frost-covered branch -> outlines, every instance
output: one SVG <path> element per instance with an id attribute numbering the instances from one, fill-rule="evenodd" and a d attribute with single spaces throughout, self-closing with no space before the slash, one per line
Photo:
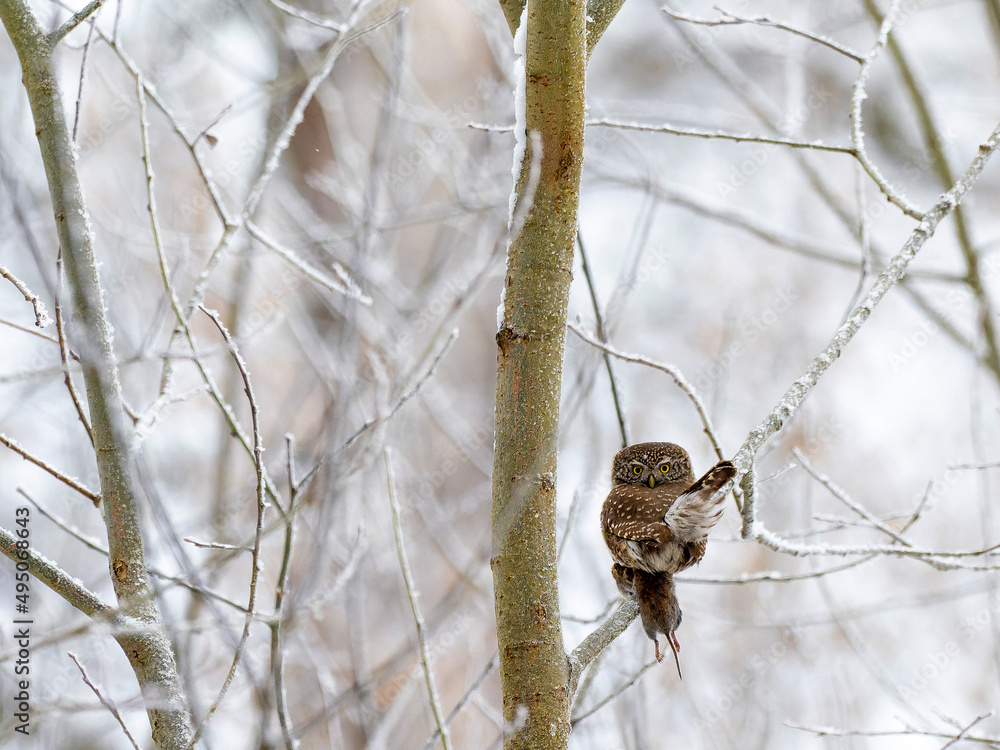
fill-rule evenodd
<path id="1" fill-rule="evenodd" d="M 31 574 L 59 595 L 74 607 L 89 617 L 110 616 L 114 611 L 112 607 L 104 602 L 97 594 L 90 591 L 77 579 L 69 575 L 56 564 L 46 558 L 33 548 L 21 546 L 23 542 L 14 534 L 0 526 L 0 551 L 14 563 L 25 562 Z"/>
<path id="2" fill-rule="evenodd" d="M 450 750 L 450 736 L 440 703 L 440 699 L 433 673 L 426 635 L 426 626 L 417 600 L 418 594 L 415 587 L 406 552 L 402 532 L 400 507 L 396 494 L 395 481 L 390 451 L 387 447 L 383 453 L 392 518 L 392 523 L 396 550 L 407 594 L 414 620 L 420 656 L 421 667 L 424 677 L 431 709 L 444 750 Z"/>
<path id="3" fill-rule="evenodd" d="M 96 696 L 102 705 L 106 707 L 119 724 L 127 738 L 130 742 L 135 750 L 140 750 L 139 746 L 128 729 L 114 702 L 104 696 L 96 685 L 91 680 L 85 668 L 76 655 L 72 652 L 68 652 L 68 655 L 78 668 L 81 674 L 83 682 L 89 687 Z"/>
<path id="4" fill-rule="evenodd" d="M 670 376 L 692 403 L 701 420 L 706 434 L 709 438 L 717 455 L 721 459 L 725 458 L 724 452 L 702 399 L 692 385 L 676 366 L 670 364 L 657 362 L 642 356 L 624 353 L 607 344 L 601 342 L 572 323 L 568 323 L 567 327 L 580 338 L 592 346 L 608 354 L 624 361 L 643 365 L 660 371 Z"/>
<path id="5" fill-rule="evenodd" d="M 6 268 L 0 264 L 0 276 L 11 282 L 22 295 L 26 301 L 32 305 L 35 317 L 35 325 L 39 328 L 47 327 L 52 322 L 47 312 L 44 304 L 41 300 L 38 295 L 31 291 L 26 284 L 15 276 Z"/>
<path id="6" fill-rule="evenodd" d="M 852 89 L 850 112 L 851 138 L 859 161 L 866 172 L 890 202 L 899 207 L 907 215 L 919 220 L 924 216 L 923 212 L 895 190 L 881 174 L 865 150 L 862 109 L 864 100 L 868 97 L 867 85 L 873 66 L 893 27 L 899 10 L 900 0 L 894 0 L 882 23 L 877 40 L 864 59 Z"/>
<path id="7" fill-rule="evenodd" d="M 830 493 L 871 525 L 901 544 L 908 547 L 912 546 L 910 542 L 895 530 L 888 526 L 861 505 L 853 500 L 847 493 L 827 476 L 818 471 L 798 448 L 793 448 L 793 454 L 804 470 L 818 482 L 824 486 Z"/>
<path id="8" fill-rule="evenodd" d="M 255 606 L 257 591 L 257 584 L 261 568 L 260 553 L 266 507 L 265 493 L 266 489 L 263 462 L 263 441 L 260 431 L 258 407 L 246 365 L 231 336 L 215 311 L 199 307 L 212 321 L 218 329 L 230 350 L 233 359 L 243 381 L 251 415 L 254 463 L 256 471 L 256 522 L 252 554 L 248 599 L 242 633 L 234 653 L 230 668 L 218 695 L 207 712 L 191 744 L 195 744 L 221 704 L 234 678 L 250 634 L 250 629 L 255 617 Z"/>
<path id="9" fill-rule="evenodd" d="M 825 349 L 813 359 L 802 376 L 791 385 L 779 402 L 758 426 L 753 430 L 732 460 L 743 476 L 752 470 L 757 452 L 770 437 L 778 432 L 795 413 L 802 402 L 826 371 L 840 356 L 844 347 L 850 342 L 888 291 L 897 283 L 909 264 L 932 235 L 942 220 L 953 212 L 967 192 L 971 189 L 1000 144 L 1000 125 L 979 148 L 979 150 L 966 172 L 952 188 L 942 195 L 920 222 L 903 247 L 876 279 L 862 301 L 835 334 Z M 744 514 L 743 537 L 764 540 L 762 534 L 768 534 L 756 521 L 756 489 L 753 481 L 744 481 Z"/>
<path id="10" fill-rule="evenodd" d="M 984 361 L 996 378 L 1000 379 L 1000 346 L 996 324 L 996 312 L 984 279 L 984 273 L 981 267 L 981 253 L 974 240 L 964 211 L 961 206 L 955 210 L 954 221 L 955 232 L 965 265 L 964 281 L 976 299 L 979 306 L 980 325 L 986 346 Z M 945 137 L 934 118 L 928 96 L 919 82 L 914 67 L 903 50 L 897 36 L 893 34 L 887 38 L 887 44 L 900 72 L 905 89 L 914 107 L 920 129 L 929 152 L 930 164 L 936 173 L 942 187 L 947 188 L 953 184 L 954 177 L 946 152 Z M 873 0 L 863 0 L 869 16 L 877 23 L 884 24 L 885 20 Z"/>
<path id="11" fill-rule="evenodd" d="M 53 467 L 41 459 L 35 456 L 26 450 L 16 441 L 0 432 L 0 443 L 19 455 L 26 460 L 34 464 L 79 493 L 94 503 L 95 507 L 100 507 L 101 495 L 91 490 L 75 479 Z"/>
<path id="12" fill-rule="evenodd" d="M 581 676 L 589 664 L 628 627 L 638 614 L 638 605 L 632 601 L 623 601 L 613 614 L 583 640 L 569 655 L 570 670 L 569 691 L 571 697 L 575 692 Z"/>
<path id="13" fill-rule="evenodd" d="M 820 44 L 859 63 L 863 62 L 864 58 L 854 50 L 826 36 L 809 31 L 785 22 L 774 20 L 767 16 L 759 16 L 751 18 L 740 16 L 720 8 L 715 7 L 721 14 L 719 19 L 704 19 L 681 13 L 673 10 L 668 7 L 662 7 L 662 11 L 675 19 L 696 25 L 713 26 L 750 24 L 782 30 Z"/>
<path id="14" fill-rule="evenodd" d="M 975 743 L 995 747 L 1000 746 L 1000 737 L 980 734 L 970 734 L 975 725 L 992 716 L 994 712 L 990 711 L 978 716 L 964 726 L 958 727 L 958 731 L 950 733 L 936 730 L 919 729 L 911 727 L 892 730 L 850 730 L 831 727 L 819 727 L 803 725 L 787 721 L 786 726 L 814 734 L 818 737 L 844 738 L 851 737 L 869 737 L 873 738 L 906 736 L 911 737 L 923 737 L 948 740 L 946 744 L 941 746 L 941 750 L 948 748 L 959 742 Z"/>
<path id="15" fill-rule="evenodd" d="M 819 141 L 803 141 L 787 138 L 765 136 L 747 133 L 734 133 L 718 130 L 712 131 L 694 128 L 683 128 L 666 123 L 645 123 L 604 117 L 587 119 L 587 126 L 601 126 L 643 132 L 661 133 L 712 140 L 727 140 L 737 142 L 749 142 L 784 146 L 796 149 L 804 149 L 845 154 L 853 156 L 857 155 L 855 148 L 848 146 L 825 144 Z"/>
<path id="16" fill-rule="evenodd" d="M 74 319 L 78 323 L 75 344 L 82 363 L 109 544 L 110 574 L 123 616 L 141 626 L 117 638 L 128 653 L 146 704 L 154 742 L 161 748 L 185 748 L 191 737 L 190 713 L 180 683 L 172 647 L 166 633 L 149 583 L 136 500 L 136 487 L 120 380 L 94 245 L 94 237 L 77 170 L 77 157 L 69 130 L 52 59 L 53 48 L 25 0 L 0 0 L 0 16 L 21 62 L 23 84 L 29 101 L 53 207 L 54 222 L 73 300 Z"/>

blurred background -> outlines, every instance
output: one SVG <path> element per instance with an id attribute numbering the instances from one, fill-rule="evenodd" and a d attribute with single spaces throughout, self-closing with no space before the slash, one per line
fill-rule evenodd
<path id="1" fill-rule="evenodd" d="M 243 666 L 204 739 L 204 748 L 284 746 L 275 706 L 269 624 L 283 559 L 289 564 L 281 610 L 288 717 L 301 748 L 425 748 L 435 743 L 411 611 L 394 542 L 384 452 L 389 448 L 407 547 L 441 698 L 455 748 L 499 748 L 501 717 L 489 556 L 496 326 L 511 185 L 514 53 L 500 7 L 488 0 L 350 3 L 180 0 L 170 3 L 109 3 L 59 45 L 57 56 L 138 449 L 146 548 L 188 696 L 200 718 L 218 695 L 242 627 L 256 514 L 254 461 L 218 405 L 227 402 L 247 435 L 251 412 L 231 353 L 205 313 L 192 314 L 192 340 L 176 335 L 171 293 L 184 305 L 199 291 L 232 331 L 256 392 L 267 469 L 283 511 L 267 514 L 257 612 Z M 669 663 L 649 669 L 653 646 L 634 623 L 595 666 L 574 709 L 573 748 L 938 748 L 965 728 L 981 739 L 1000 735 L 1000 598 L 990 556 L 950 559 L 951 571 L 914 559 L 867 555 L 790 557 L 740 539 L 739 515 L 731 502 L 701 565 L 680 582 L 683 683 Z M 593 289 L 577 260 L 569 320 L 595 331 L 594 299 L 613 347 L 678 367 L 701 393 L 729 458 L 816 355 L 917 224 L 884 198 L 849 154 L 589 126 L 579 219 Z M 991 164 L 956 216 L 947 219 L 794 418 L 759 454 L 760 520 L 792 543 L 891 544 L 872 517 L 924 550 L 977 550 L 1000 542 L 995 476 L 1000 460 L 997 317 L 1000 166 Z M 806 38 L 760 24 L 699 26 L 664 13 L 660 0 L 628 0 L 592 55 L 588 80 L 589 118 L 848 145 L 856 59 Z M 1000 11 L 993 0 L 903 2 L 891 43 L 874 62 L 864 104 L 865 146 L 884 178 L 923 211 L 963 172 L 1000 118 Z M 13 563 L 0 559 L 0 736 L 16 747 L 123 748 L 132 746 L 66 654 L 73 651 L 144 748 L 150 746 L 148 722 L 129 663 L 109 635 L 36 581 L 32 585 L 33 736 L 13 734 Z M 566 342 L 559 474 L 561 606 L 567 649 L 594 629 L 618 599 L 597 518 L 621 435 L 602 354 L 570 332 Z M 98 487 L 92 448 L 67 391 L 54 325 L 40 330 L 17 288 L 0 279 L 0 433 L 92 490 Z M 6 35 L 0 42 L 0 263 L 43 299 L 50 313 L 67 295 L 59 279 L 51 207 L 17 59 Z M 0 446 L 0 525 L 13 529 L 16 507 L 30 507 L 32 545 L 110 603 L 105 526 L 89 499 Z M 687 446 L 698 474 L 718 460 L 690 401 L 662 371 L 613 360 L 630 442 L 667 439 Z M 766 15 L 868 54 L 886 3 L 743 2 L 722 6 L 745 19 Z M 79 8 L 41 1 L 32 6 L 50 30 Z M 868 521 L 815 478 L 823 475 L 868 512 Z M 705 3 L 676 2 L 677 13 L 719 18 Z M 151 223 L 146 164 L 154 177 L 156 236 Z M 281 133 L 302 116 L 286 149 Z"/>

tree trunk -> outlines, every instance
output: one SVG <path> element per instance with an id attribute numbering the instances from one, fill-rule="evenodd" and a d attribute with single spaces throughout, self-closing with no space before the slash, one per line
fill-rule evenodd
<path id="1" fill-rule="evenodd" d="M 495 460 L 493 478 L 493 569 L 504 717 L 508 727 L 505 748 L 565 748 L 568 742 L 570 701 L 568 660 L 563 646 L 557 583 L 556 536 L 556 474 L 562 366 L 583 153 L 585 68 L 587 56 L 584 0 L 531 0 L 522 21 L 526 24 L 526 72 L 525 152 L 516 189 L 517 201 L 532 201 L 521 232 L 510 239 L 502 321 L 497 337 L 498 353 Z M 533 166 L 538 182 L 531 196 L 529 186 Z"/>
<path id="2" fill-rule="evenodd" d="M 185 748 L 191 739 L 191 722 L 186 700 L 180 689 L 174 655 L 160 618 L 149 582 L 135 501 L 135 483 L 113 344 L 95 259 L 92 233 L 76 167 L 76 160 L 52 63 L 53 41 L 45 36 L 25 0 L 0 0 L 0 17 L 19 56 L 50 191 L 58 237 L 72 294 L 74 321 L 74 343 L 82 362 L 100 482 L 104 516 L 108 531 L 110 571 L 125 631 L 114 634 L 126 653 L 144 696 L 155 745 L 161 748 Z"/>

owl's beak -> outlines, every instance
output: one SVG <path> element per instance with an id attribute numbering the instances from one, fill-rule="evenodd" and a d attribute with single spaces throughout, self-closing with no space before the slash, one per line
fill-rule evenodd
<path id="1" fill-rule="evenodd" d="M 655 476 L 651 475 L 650 476 L 648 482 L 650 488 L 655 488 Z"/>

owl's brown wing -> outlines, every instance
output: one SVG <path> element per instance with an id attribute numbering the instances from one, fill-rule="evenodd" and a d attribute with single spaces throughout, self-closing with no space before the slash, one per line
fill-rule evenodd
<path id="1" fill-rule="evenodd" d="M 664 522 L 664 516 L 676 496 L 676 492 L 665 486 L 651 488 L 643 484 L 621 484 L 612 488 L 602 508 L 601 520 L 604 539 L 615 561 L 628 568 L 637 568 L 653 573 L 677 568 L 658 561 L 664 549 L 669 549 L 673 540 L 669 529 Z"/>
<path id="2" fill-rule="evenodd" d="M 728 460 L 719 463 L 680 495 L 667 510 L 663 519 L 673 538 L 680 543 L 687 545 L 703 543 L 712 527 L 720 520 L 726 495 L 721 490 L 737 473 L 735 466 Z"/>

